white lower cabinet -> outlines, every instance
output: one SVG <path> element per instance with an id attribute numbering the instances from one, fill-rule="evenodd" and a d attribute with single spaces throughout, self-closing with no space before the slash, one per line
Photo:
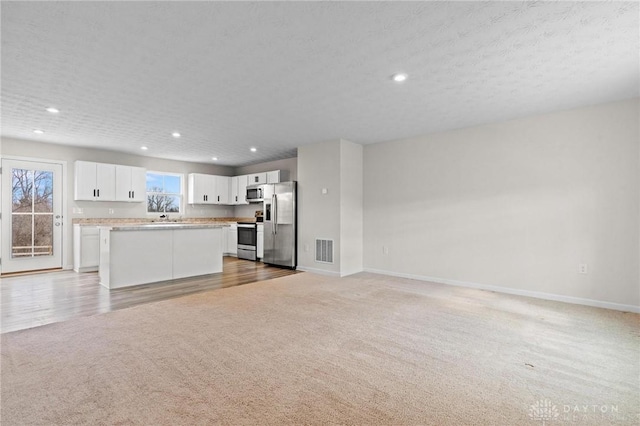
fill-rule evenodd
<path id="1" fill-rule="evenodd" d="M 174 279 L 222 272 L 223 268 L 221 245 L 222 231 L 221 227 L 195 228 L 176 228 L 170 227 L 151 229 L 142 227 L 138 230 L 121 230 L 103 225 L 100 229 L 100 266 L 99 270 L 100 284 L 110 289 L 125 287 Z"/>
<path id="2" fill-rule="evenodd" d="M 219 271 L 223 270 L 221 262 L 222 256 L 221 251 L 216 250 L 214 255 L 211 254 L 210 246 L 219 240 L 221 233 L 219 229 L 212 230 L 208 229 L 187 229 L 173 231 L 172 279 L 208 274 L 212 273 L 212 266 L 220 263 L 219 267 Z"/>
<path id="3" fill-rule="evenodd" d="M 257 258 L 262 259 L 264 254 L 264 225 L 259 223 L 257 225 L 257 246 L 256 244 L 257 255 L 256 253 Z"/>
<path id="4" fill-rule="evenodd" d="M 76 223 L 73 227 L 73 250 L 74 258 L 73 269 L 77 272 L 89 272 L 98 271 L 100 254 L 99 229 L 97 226 L 82 226 Z"/>
<path id="5" fill-rule="evenodd" d="M 237 225 L 233 223 L 230 227 L 224 228 L 226 233 L 226 246 L 224 250 L 225 254 L 230 255 L 237 256 Z"/>

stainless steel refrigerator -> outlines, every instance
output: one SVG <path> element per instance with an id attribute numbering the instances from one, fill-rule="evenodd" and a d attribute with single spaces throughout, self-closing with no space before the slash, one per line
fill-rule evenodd
<path id="1" fill-rule="evenodd" d="M 297 182 L 283 182 L 263 185 L 264 250 L 263 263 L 295 269 L 297 265 L 297 254 L 296 250 L 297 244 Z"/>

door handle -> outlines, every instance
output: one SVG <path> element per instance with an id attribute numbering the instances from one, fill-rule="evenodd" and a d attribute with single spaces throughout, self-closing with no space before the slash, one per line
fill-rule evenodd
<path id="1" fill-rule="evenodd" d="M 272 195 L 273 223 L 273 233 L 277 235 L 278 216 L 277 197 L 276 193 Z"/>
<path id="2" fill-rule="evenodd" d="M 59 222 L 55 222 L 55 226 L 59 226 L 62 224 Z"/>

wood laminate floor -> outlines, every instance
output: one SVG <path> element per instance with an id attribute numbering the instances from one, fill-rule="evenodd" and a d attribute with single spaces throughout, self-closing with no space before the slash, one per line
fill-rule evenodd
<path id="1" fill-rule="evenodd" d="M 223 273 L 142 285 L 129 288 L 109 290 L 100 285 L 97 273 L 77 273 L 73 271 L 62 271 L 5 277 L 0 280 L 0 332 L 4 333 L 68 320 L 73 318 L 98 314 L 156 301 L 164 300 L 191 294 L 265 280 L 298 273 L 296 271 L 269 266 L 262 263 L 243 260 L 232 257 L 224 257 Z"/>

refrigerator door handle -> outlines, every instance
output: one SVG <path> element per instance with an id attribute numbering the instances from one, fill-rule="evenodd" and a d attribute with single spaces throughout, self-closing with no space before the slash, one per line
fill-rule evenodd
<path id="1" fill-rule="evenodd" d="M 273 223 L 273 234 L 277 234 L 278 217 L 277 196 L 275 193 L 272 195 Z"/>

